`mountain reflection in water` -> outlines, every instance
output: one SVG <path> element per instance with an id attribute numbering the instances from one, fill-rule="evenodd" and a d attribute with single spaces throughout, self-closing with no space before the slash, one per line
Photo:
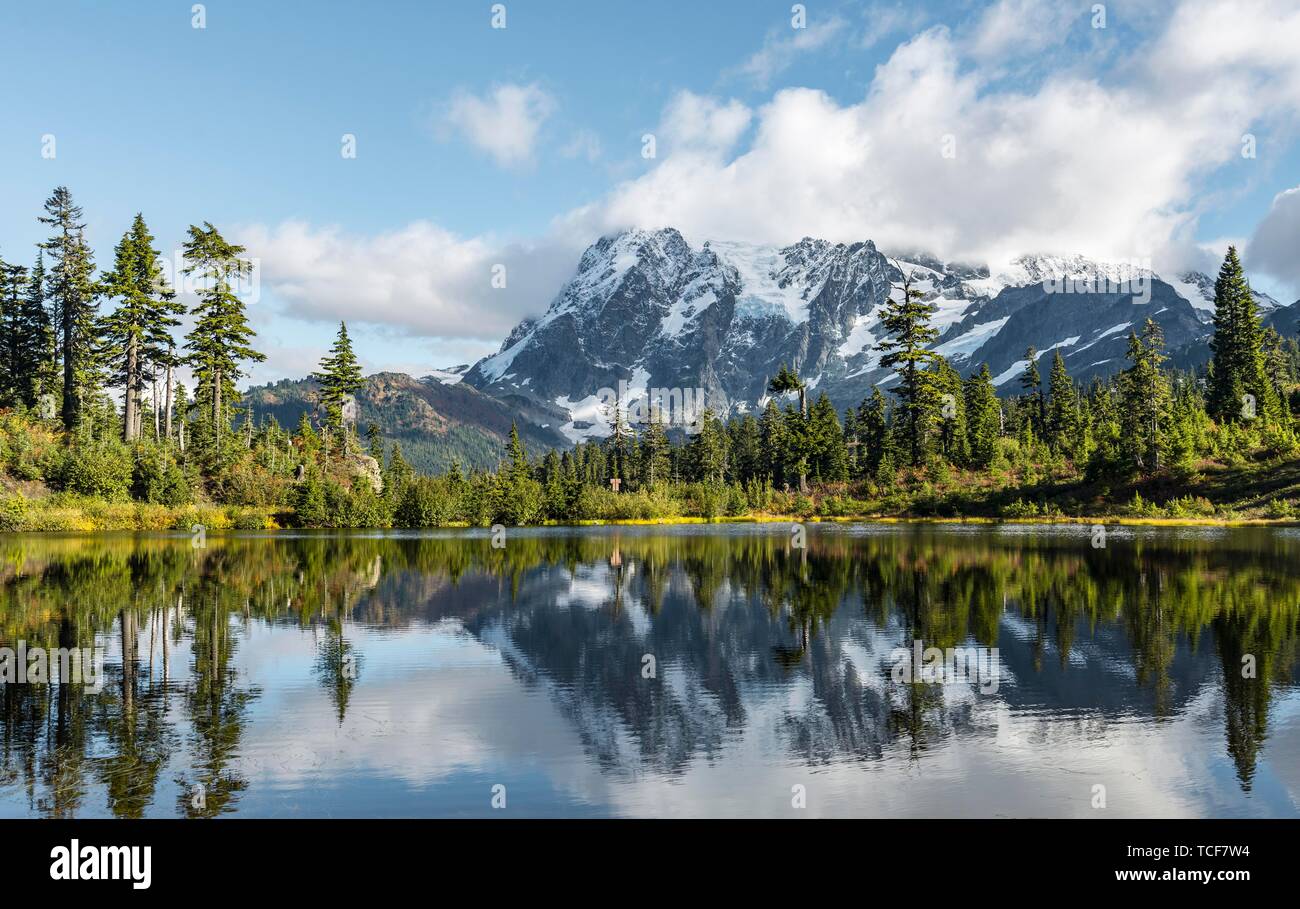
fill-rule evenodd
<path id="1" fill-rule="evenodd" d="M 502 550 L 484 533 L 210 535 L 198 550 L 188 536 L 0 537 L 0 647 L 104 647 L 104 684 L 0 684 L 0 816 L 460 816 L 506 814 L 528 816 L 1207 816 L 1300 814 L 1300 703 L 1296 683 L 1300 588 L 1300 536 L 1290 530 L 1133 528 L 1109 533 L 1105 549 L 1093 548 L 1088 527 L 809 526 L 806 549 L 793 548 L 788 526 L 511 530 Z M 894 651 L 917 642 L 937 648 L 997 648 L 998 685 L 986 694 L 975 684 L 896 680 Z M 506 786 L 506 808 L 491 807 L 496 785 Z M 798 785 L 806 791 L 806 808 L 791 805 Z M 1105 787 L 1105 808 L 1094 807 L 1097 784 Z"/>

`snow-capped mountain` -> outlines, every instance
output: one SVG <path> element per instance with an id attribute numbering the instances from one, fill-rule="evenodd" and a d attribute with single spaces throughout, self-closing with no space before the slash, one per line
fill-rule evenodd
<path id="1" fill-rule="evenodd" d="M 463 380 L 465 373 L 471 368 L 468 363 L 442 369 L 435 369 L 425 378 L 435 380 L 445 385 L 453 385 L 458 383 Z"/>
<path id="2" fill-rule="evenodd" d="M 809 238 L 783 248 L 714 240 L 693 248 L 675 229 L 629 231 L 601 239 L 583 253 L 576 272 L 539 319 L 524 321 L 513 330 L 498 353 L 476 363 L 462 381 L 552 421 L 571 440 L 604 433 L 609 389 L 620 389 L 624 404 L 654 390 L 702 390 L 707 407 L 722 415 L 754 409 L 763 400 L 767 382 L 783 362 L 798 370 L 815 394 L 826 391 L 839 409 L 858 404 L 874 385 L 891 381 L 890 372 L 879 367 L 880 309 L 906 272 L 936 310 L 932 322 L 941 333 L 934 347 L 965 373 L 987 363 L 997 383 L 1011 391 L 1029 345 L 1043 353 L 1060 350 L 1073 376 L 1082 380 L 1122 368 L 1128 335 L 1150 317 L 1162 325 L 1170 350 L 1205 341 L 1213 305 L 1213 279 L 1194 272 L 1169 283 L 1144 267 L 1100 262 L 1077 256 L 1024 256 L 992 275 L 987 267 L 942 262 L 925 254 L 889 258 L 870 241 L 845 245 Z M 1262 310 L 1275 309 L 1277 302 L 1257 293 Z"/>

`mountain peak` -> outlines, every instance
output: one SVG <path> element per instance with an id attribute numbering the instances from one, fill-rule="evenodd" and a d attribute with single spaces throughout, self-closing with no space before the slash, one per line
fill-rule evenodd
<path id="1" fill-rule="evenodd" d="M 497 353 L 465 372 L 463 383 L 542 414 L 572 441 L 604 432 L 600 416 L 616 393 L 623 405 L 664 392 L 699 394 L 719 416 L 753 408 L 781 363 L 794 368 L 817 393 L 826 392 L 837 407 L 856 406 L 875 384 L 894 380 L 880 365 L 881 312 L 904 268 L 935 311 L 931 322 L 941 333 L 934 347 L 959 369 L 970 371 L 985 362 L 999 379 L 1017 376 L 1026 347 L 1061 352 L 1076 379 L 1109 374 L 1124 366 L 1124 338 L 1138 318 L 1154 317 L 1165 331 L 1168 347 L 1194 359 L 1204 345 L 1214 282 L 1193 272 L 1166 282 L 1144 264 L 1100 260 L 1081 255 L 1035 254 L 1020 256 L 994 276 L 986 266 L 946 262 L 921 250 L 889 258 L 869 239 L 846 244 L 808 236 L 786 246 L 714 238 L 693 247 L 676 228 L 629 229 L 600 238 L 583 253 L 576 272 L 539 319 L 522 321 Z"/>

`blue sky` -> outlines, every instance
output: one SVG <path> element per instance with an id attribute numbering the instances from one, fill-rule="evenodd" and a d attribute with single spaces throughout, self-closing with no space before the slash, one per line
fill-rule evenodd
<path id="1" fill-rule="evenodd" d="M 808 2 L 801 23 L 790 2 L 630 3 L 506 1 L 506 28 L 493 28 L 491 2 L 277 3 L 209 1 L 201 30 L 188 2 L 77 3 L 52 1 L 0 10 L 5 128 L 0 138 L 0 257 L 25 262 L 43 233 L 35 219 L 52 186 L 66 183 L 84 208 L 101 265 L 137 209 L 170 256 L 189 223 L 208 220 L 247 245 L 262 267 L 254 318 L 270 358 L 254 379 L 302 375 L 326 348 L 339 316 L 348 318 L 366 367 L 423 372 L 488 353 L 521 315 L 542 311 L 587 244 L 620 226 L 678 226 L 688 237 L 790 242 L 806 234 L 997 262 L 1020 252 L 1055 251 L 1151 261 L 1160 269 L 1211 265 L 1227 240 L 1243 243 L 1256 284 L 1290 301 L 1300 294 L 1300 192 L 1300 145 L 1295 130 L 1300 104 L 1300 14 L 1289 0 L 1181 0 L 1108 3 L 1101 29 L 1092 3 L 1040 0 L 914 4 Z M 495 264 L 507 265 L 508 288 L 490 286 Z M 340 154 L 344 134 L 356 136 L 356 158 Z M 657 139 L 654 159 L 642 156 L 646 133 Z M 46 135 L 56 139 L 54 159 L 41 156 Z M 1254 136 L 1255 157 L 1240 155 L 1246 134 Z M 940 154 L 946 136 L 956 155 Z"/>

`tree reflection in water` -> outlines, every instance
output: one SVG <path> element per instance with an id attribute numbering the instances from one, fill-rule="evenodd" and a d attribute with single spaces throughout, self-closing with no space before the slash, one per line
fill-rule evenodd
<path id="1" fill-rule="evenodd" d="M 809 765 L 839 761 L 917 760 L 940 740 L 980 732 L 972 695 L 938 683 L 890 681 L 889 656 L 893 647 L 998 647 L 1013 681 L 993 695 L 1011 709 L 1144 716 L 1156 721 L 1177 715 L 1207 685 L 1222 697 L 1225 741 L 1243 791 L 1249 791 L 1268 731 L 1270 705 L 1280 687 L 1294 684 L 1300 604 L 1300 545 L 1274 531 L 1197 532 L 1150 530 L 1093 550 L 1085 533 L 900 527 L 814 529 L 805 549 L 792 549 L 785 528 L 624 529 L 512 532 L 503 550 L 478 534 L 346 536 L 337 535 L 209 536 L 207 548 L 192 549 L 188 537 L 0 537 L 0 645 L 110 648 L 105 684 L 96 694 L 84 683 L 0 685 L 0 798 L 41 816 L 66 817 L 93 810 L 130 818 L 158 812 L 159 784 L 170 770 L 180 816 L 212 816 L 233 812 L 250 783 L 239 754 L 260 682 L 238 668 L 239 643 L 252 625 L 296 626 L 316 640 L 314 672 L 342 727 L 366 662 L 350 627 L 392 629 L 450 621 L 484 642 L 508 640 L 500 656 L 523 684 L 543 686 L 605 774 L 680 773 L 694 760 L 712 758 L 750 721 L 747 692 L 808 687 L 806 707 L 785 709 L 776 733 L 790 757 Z M 646 653 L 672 684 L 646 684 L 641 672 Z M 1247 657 L 1253 657 L 1257 677 L 1242 677 Z"/>

